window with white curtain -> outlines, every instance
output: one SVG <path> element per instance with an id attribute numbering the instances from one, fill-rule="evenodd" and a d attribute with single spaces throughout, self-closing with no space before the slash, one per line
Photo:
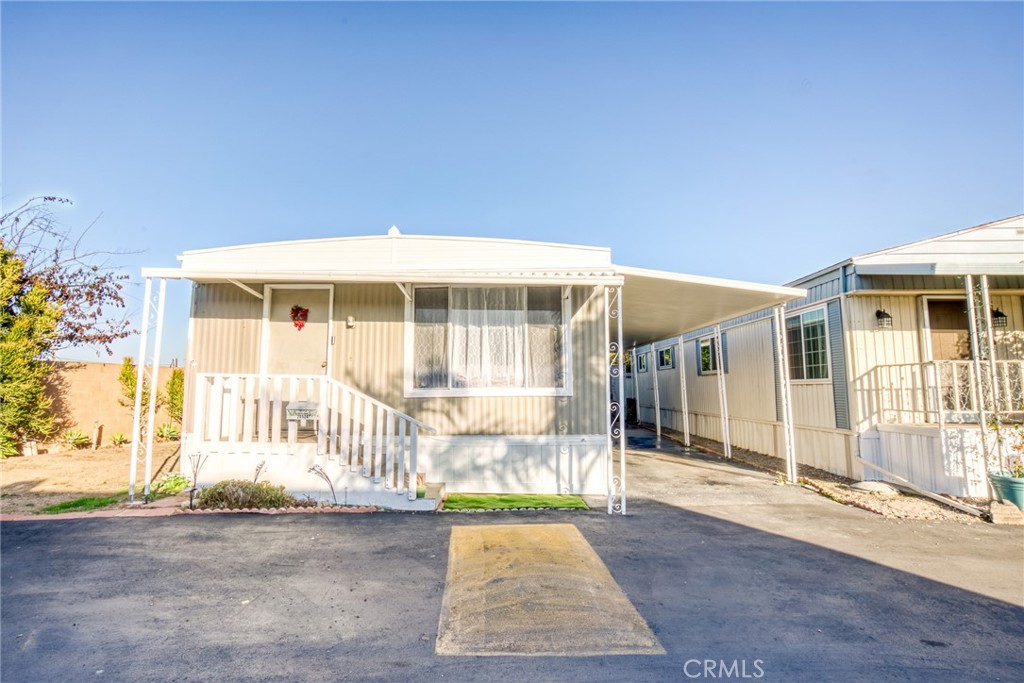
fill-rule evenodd
<path id="1" fill-rule="evenodd" d="M 412 395 L 472 395 L 511 393 L 568 393 L 567 310 L 561 287 L 452 287 L 415 287 L 412 308 Z"/>

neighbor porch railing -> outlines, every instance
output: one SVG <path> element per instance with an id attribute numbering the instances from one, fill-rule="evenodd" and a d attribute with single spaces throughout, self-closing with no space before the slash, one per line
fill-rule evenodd
<path id="1" fill-rule="evenodd" d="M 997 412 L 1008 419 L 1020 419 L 1024 410 L 1024 360 L 996 361 L 994 376 L 987 362 L 981 364 L 980 384 L 976 375 L 976 365 L 971 360 L 952 360 L 922 363 L 883 365 L 876 366 L 861 379 L 860 391 L 864 393 L 868 409 L 877 422 L 885 424 L 948 423 L 978 423 L 979 407 L 987 414 Z M 993 401 L 992 380 L 996 383 L 997 402 Z"/>
<path id="2" fill-rule="evenodd" d="M 195 399 L 191 437 L 200 448 L 214 444 L 230 445 L 238 450 L 294 451 L 298 445 L 315 443 L 317 453 L 400 493 L 407 493 L 411 501 L 416 495 L 418 438 L 420 431 L 435 432 L 433 428 L 349 386 L 320 375 L 278 375 L 197 373 L 195 377 Z"/>

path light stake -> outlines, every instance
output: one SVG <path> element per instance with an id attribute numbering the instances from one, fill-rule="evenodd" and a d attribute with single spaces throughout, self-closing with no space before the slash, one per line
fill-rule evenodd
<path id="1" fill-rule="evenodd" d="M 325 481 L 330 488 L 334 504 L 337 505 L 337 500 L 335 490 L 332 482 L 329 476 L 319 465 L 315 464 L 308 469 L 308 472 L 316 475 Z"/>
<path id="2" fill-rule="evenodd" d="M 257 483 L 258 479 L 266 464 L 266 460 L 262 460 L 256 467 L 253 482 L 254 484 Z"/>
<path id="3" fill-rule="evenodd" d="M 197 451 L 189 454 L 189 461 L 193 476 L 192 479 L 192 485 L 189 491 L 190 496 L 189 509 L 194 510 L 194 498 L 198 488 L 198 475 L 199 471 L 209 457 Z"/>

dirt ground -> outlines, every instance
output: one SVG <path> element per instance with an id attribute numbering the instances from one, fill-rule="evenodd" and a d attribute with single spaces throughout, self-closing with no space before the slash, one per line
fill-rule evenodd
<path id="1" fill-rule="evenodd" d="M 89 449 L 52 451 L 33 456 L 20 456 L 0 460 L 0 514 L 30 514 L 50 505 L 87 496 L 109 496 L 126 491 L 128 486 L 131 452 L 130 446 L 118 447 L 109 446 L 93 450 Z M 153 481 L 162 477 L 167 472 L 177 468 L 179 444 L 175 443 L 158 443 L 153 445 Z M 142 462 L 137 473 L 140 490 L 144 474 Z"/>

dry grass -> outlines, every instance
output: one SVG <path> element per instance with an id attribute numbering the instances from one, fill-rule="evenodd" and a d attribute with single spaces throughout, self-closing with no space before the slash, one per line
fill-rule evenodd
<path id="1" fill-rule="evenodd" d="M 128 484 L 131 453 L 130 446 L 67 451 L 49 452 L 29 457 L 16 457 L 0 460 L 0 514 L 25 514 L 38 513 L 45 507 L 85 497 L 111 497 L 125 490 Z M 178 443 L 157 443 L 154 447 L 152 480 L 156 481 L 167 472 L 178 468 Z M 140 462 L 137 480 L 141 489 L 144 473 Z"/>

